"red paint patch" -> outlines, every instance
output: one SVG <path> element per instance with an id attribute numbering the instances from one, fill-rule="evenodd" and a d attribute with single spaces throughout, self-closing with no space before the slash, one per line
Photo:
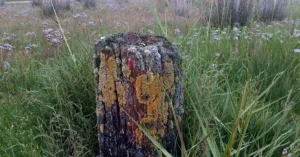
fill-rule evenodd
<path id="1" fill-rule="evenodd" d="M 131 71 L 133 71 L 134 67 L 134 60 L 130 58 L 128 60 L 128 66 Z"/>

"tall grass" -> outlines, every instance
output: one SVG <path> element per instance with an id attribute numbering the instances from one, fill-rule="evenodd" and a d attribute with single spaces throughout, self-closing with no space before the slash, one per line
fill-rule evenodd
<path id="1" fill-rule="evenodd" d="M 292 115 L 297 117 L 296 113 L 289 109 L 293 108 L 293 103 L 299 102 L 299 89 L 295 83 L 288 82 L 298 78 L 298 70 L 299 56 L 287 52 L 291 52 L 287 46 L 283 47 L 275 41 L 263 41 L 259 38 L 251 40 L 258 40 L 262 45 L 256 45 L 250 53 L 248 47 L 251 41 L 243 40 L 239 40 L 236 51 L 234 47 L 234 41 L 227 41 L 224 39 L 221 41 L 213 42 L 208 39 L 203 39 L 203 35 L 202 38 L 194 39 L 188 49 L 186 46 L 181 47 L 190 60 L 185 65 L 185 105 L 186 105 L 184 118 L 188 123 L 184 123 L 186 136 L 190 149 L 190 156 L 280 156 L 282 150 L 286 147 L 292 146 L 293 142 L 298 142 L 299 135 L 297 129 L 299 122 L 290 120 Z M 198 32 L 205 35 L 205 30 Z M 239 50 L 239 55 L 234 53 Z M 299 150 L 298 146 L 293 149 Z M 225 34 L 230 34 L 231 30 Z"/>
<path id="2" fill-rule="evenodd" d="M 11 110 L 17 108 L 15 116 L 26 117 L 30 123 L 23 127 L 31 127 L 35 132 L 32 136 L 24 137 L 24 141 L 19 141 L 27 144 L 26 139 L 43 145 L 43 148 L 37 148 L 36 154 L 43 154 L 47 156 L 63 156 L 67 155 L 86 156 L 95 156 L 97 133 L 95 127 L 96 124 L 94 112 L 94 86 L 92 66 L 91 61 L 91 49 L 88 47 L 78 47 L 77 57 L 81 59 L 76 62 L 68 56 L 63 57 L 56 61 L 49 63 L 41 63 L 34 60 L 26 67 L 27 71 L 16 71 L 9 76 L 3 78 L 5 82 L 1 87 L 5 89 L 12 88 L 6 94 L 4 91 L 4 96 L 11 93 L 13 90 L 23 93 L 18 100 L 18 102 L 11 102 L 10 98 L 4 100 L 5 107 L 9 111 L 9 106 L 15 104 Z M 2 154 L 14 154 L 18 156 L 30 155 L 30 150 L 17 149 L 12 146 L 14 148 L 6 148 Z M 20 128 L 23 126 L 18 126 L 18 121 L 8 120 L 8 125 L 16 123 L 15 127 L 21 130 L 15 132 L 26 133 L 26 129 Z M 18 82 L 15 87 L 9 85 L 14 82 Z M 1 114 L 3 120 L 6 115 Z M 0 112 L 7 112 L 4 109 Z M 9 133 L 9 130 L 4 131 Z M 6 147 L 4 144 L 2 148 Z M 6 145 L 10 146 L 11 144 Z"/>

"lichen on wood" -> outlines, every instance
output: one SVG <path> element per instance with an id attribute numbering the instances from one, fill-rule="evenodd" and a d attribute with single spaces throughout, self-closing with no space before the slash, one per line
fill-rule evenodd
<path id="1" fill-rule="evenodd" d="M 97 91 L 96 98 L 97 103 L 96 107 L 99 148 L 100 157 L 156 157 L 158 154 L 154 146 L 138 127 L 135 122 L 146 129 L 154 139 L 162 143 L 166 150 L 168 150 L 171 154 L 176 155 L 176 145 L 180 145 L 178 142 L 177 130 L 176 130 L 173 113 L 170 107 L 172 105 L 176 112 L 176 116 L 180 117 L 183 111 L 181 59 L 176 49 L 165 38 L 157 36 L 145 36 L 134 33 L 129 33 L 125 34 L 119 34 L 109 37 L 103 37 L 95 46 L 95 74 Z"/>

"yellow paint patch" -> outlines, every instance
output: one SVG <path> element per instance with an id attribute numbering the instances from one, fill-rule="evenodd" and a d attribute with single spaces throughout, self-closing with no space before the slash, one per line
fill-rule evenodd
<path id="1" fill-rule="evenodd" d="M 99 95 L 99 100 L 103 101 L 105 105 L 109 107 L 116 102 L 115 86 L 115 82 L 117 78 L 117 65 L 115 60 L 112 56 L 107 59 L 109 60 L 106 60 L 106 58 L 105 54 L 101 53 L 100 59 L 101 61 L 99 73 L 99 89 L 102 90 L 102 95 Z"/>
<path id="2" fill-rule="evenodd" d="M 123 105 L 126 104 L 126 98 L 128 90 L 129 85 L 128 84 L 122 85 L 121 82 L 117 82 L 116 85 L 117 93 L 118 101 L 119 105 Z"/>
<path id="3" fill-rule="evenodd" d="M 156 75 L 151 72 L 146 73 L 148 74 L 143 74 L 137 77 L 135 82 L 136 94 L 139 103 L 147 106 L 147 116 L 139 121 L 139 125 L 145 126 L 149 129 L 149 133 L 157 140 L 160 138 L 165 136 L 165 132 L 166 124 L 168 120 L 168 111 L 169 105 L 173 105 L 171 99 L 165 99 L 171 94 L 172 96 L 175 92 L 174 83 L 174 71 L 173 67 L 172 62 L 168 62 L 164 64 L 165 70 L 164 69 L 165 74 L 162 76 Z M 147 138 L 145 138 L 140 130 L 136 128 L 135 132 L 136 134 L 136 139 L 138 144 L 142 145 Z"/>
<path id="4" fill-rule="evenodd" d="M 136 88 L 136 96 L 139 102 L 139 103 L 144 104 L 149 104 L 149 103 L 154 101 L 157 96 L 160 97 L 161 97 L 161 88 L 159 84 L 160 80 L 158 75 L 155 76 L 151 75 L 146 75 L 144 74 L 136 78 L 135 86 Z"/>

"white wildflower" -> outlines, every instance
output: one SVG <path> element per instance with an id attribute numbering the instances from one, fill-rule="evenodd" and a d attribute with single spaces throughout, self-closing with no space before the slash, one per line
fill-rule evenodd
<path id="1" fill-rule="evenodd" d="M 155 33 L 151 30 L 148 30 L 147 33 L 152 35 L 153 34 Z"/>
<path id="2" fill-rule="evenodd" d="M 293 49 L 294 53 L 300 53 L 300 49 L 294 49 L 294 51 Z"/>
<path id="3" fill-rule="evenodd" d="M 179 31 L 181 30 L 177 28 L 176 30 L 175 28 L 175 34 L 178 35 L 179 35 L 181 31 Z"/>
<path id="4" fill-rule="evenodd" d="M 86 13 L 82 13 L 82 17 L 87 18 L 88 17 Z"/>
<path id="5" fill-rule="evenodd" d="M 89 21 L 88 24 L 90 26 L 96 26 L 95 22 L 93 21 Z"/>
<path id="6" fill-rule="evenodd" d="M 52 33 L 51 32 L 55 30 L 51 28 L 49 28 L 42 31 L 46 34 Z"/>
<path id="7" fill-rule="evenodd" d="M 54 34 L 56 38 L 62 38 L 62 34 L 60 30 L 56 30 L 52 32 L 53 36 Z M 62 31 L 63 31 L 63 30 L 62 29 Z"/>
<path id="8" fill-rule="evenodd" d="M 48 21 L 44 21 L 43 23 L 42 21 L 42 24 L 44 27 L 48 25 L 50 23 Z"/>
<path id="9" fill-rule="evenodd" d="M 25 51 L 28 55 L 30 53 L 31 47 L 30 46 L 27 46 L 25 47 Z"/>
<path id="10" fill-rule="evenodd" d="M 294 32 L 293 36 L 296 37 L 300 37 L 300 30 L 296 30 L 298 29 L 294 30 Z"/>
<path id="11" fill-rule="evenodd" d="M 217 41 L 221 40 L 221 38 L 218 34 L 217 32 L 213 32 L 212 35 L 212 40 Z"/>
<path id="12" fill-rule="evenodd" d="M 53 36 L 54 35 L 48 34 L 45 35 L 47 40 L 50 40 Z"/>
<path id="13" fill-rule="evenodd" d="M 35 37 L 36 35 L 36 33 L 34 32 L 28 32 L 27 31 L 26 36 L 31 36 Z"/>
<path id="14" fill-rule="evenodd" d="M 10 64 L 6 61 L 4 61 L 3 66 L 4 70 L 6 70 L 10 68 Z"/>
<path id="15" fill-rule="evenodd" d="M 236 27 L 233 28 L 234 33 L 239 33 L 239 29 Z"/>
<path id="16" fill-rule="evenodd" d="M 52 44 L 57 45 L 60 43 L 60 40 L 55 38 L 54 37 L 51 41 Z"/>
<path id="17" fill-rule="evenodd" d="M 262 36 L 263 39 L 266 40 L 270 40 L 273 36 L 273 34 L 269 33 L 263 33 Z"/>
<path id="18" fill-rule="evenodd" d="M 81 16 L 80 14 L 71 15 L 74 16 L 72 17 L 76 19 L 77 18 Z"/>
<path id="19" fill-rule="evenodd" d="M 33 48 L 37 48 L 39 46 L 36 44 L 31 44 L 30 47 Z"/>
<path id="20" fill-rule="evenodd" d="M 7 43 L 6 43 L 2 45 L 4 46 L 4 48 L 9 51 L 13 51 L 14 48 L 15 47 Z"/>
<path id="21" fill-rule="evenodd" d="M 288 153 L 287 149 L 285 147 L 282 152 L 282 155 L 287 155 Z"/>
<path id="22" fill-rule="evenodd" d="M 27 54 L 30 53 L 31 50 L 36 48 L 39 46 L 36 44 L 31 44 L 25 47 L 25 51 Z"/>

